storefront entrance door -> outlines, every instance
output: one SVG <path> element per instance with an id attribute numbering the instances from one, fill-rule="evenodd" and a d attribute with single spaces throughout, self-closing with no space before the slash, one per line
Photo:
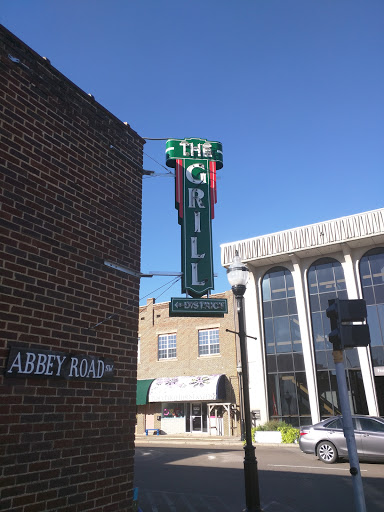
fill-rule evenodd
<path id="1" fill-rule="evenodd" d="M 200 403 L 192 403 L 191 406 L 191 414 L 190 418 L 191 424 L 191 432 L 202 432 L 202 404 Z"/>

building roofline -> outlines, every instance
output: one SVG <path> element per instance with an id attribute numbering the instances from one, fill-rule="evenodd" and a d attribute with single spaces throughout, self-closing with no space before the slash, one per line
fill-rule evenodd
<path id="1" fill-rule="evenodd" d="M 353 246 L 353 242 L 368 238 L 374 239 L 374 243 L 384 243 L 384 208 L 379 209 L 343 217 L 331 220 L 252 238 L 221 244 L 221 262 L 223 266 L 227 266 L 232 262 L 236 249 L 242 260 L 257 266 L 267 263 L 276 263 L 282 260 L 281 256 L 293 253 L 302 253 L 309 256 L 311 252 L 321 254 L 339 249 L 340 245 L 347 242 Z M 323 252 L 320 248 L 327 248 Z"/>

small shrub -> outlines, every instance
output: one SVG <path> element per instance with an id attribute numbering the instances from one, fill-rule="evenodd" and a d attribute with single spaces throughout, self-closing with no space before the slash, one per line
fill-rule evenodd
<path id="1" fill-rule="evenodd" d="M 281 433 L 282 435 L 282 443 L 287 444 L 293 443 L 298 440 L 300 431 L 290 425 L 286 425 L 281 427 L 278 429 Z"/>
<path id="2" fill-rule="evenodd" d="M 254 439 L 255 431 L 280 431 L 282 435 L 282 443 L 286 444 L 290 444 L 296 442 L 299 437 L 299 429 L 294 428 L 293 426 L 283 421 L 271 420 L 262 425 L 258 425 L 257 427 L 252 428 L 252 439 Z"/>
<path id="3" fill-rule="evenodd" d="M 279 431 L 281 428 L 290 426 L 286 423 L 281 421 L 275 420 L 271 420 L 262 425 L 258 425 L 256 428 L 257 431 Z"/>

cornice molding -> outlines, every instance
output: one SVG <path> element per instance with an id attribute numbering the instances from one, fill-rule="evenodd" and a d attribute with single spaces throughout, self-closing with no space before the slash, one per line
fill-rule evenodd
<path id="1" fill-rule="evenodd" d="M 221 262 L 223 266 L 229 265 L 233 260 L 236 249 L 244 262 L 255 260 L 312 249 L 343 243 L 384 234 L 384 208 L 310 225 L 253 238 L 242 240 L 221 245 Z"/>

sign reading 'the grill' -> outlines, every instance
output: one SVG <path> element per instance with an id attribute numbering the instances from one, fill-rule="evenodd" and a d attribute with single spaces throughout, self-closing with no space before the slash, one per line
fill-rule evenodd
<path id="1" fill-rule="evenodd" d="M 62 378 L 68 380 L 111 380 L 113 376 L 114 363 L 112 359 L 86 355 L 77 355 L 60 352 L 55 352 L 38 349 L 30 349 L 11 347 L 9 356 L 5 373 L 6 377 L 31 377 Z"/>
<path id="2" fill-rule="evenodd" d="M 204 139 L 195 138 L 181 139 L 168 139 L 166 145 L 166 165 L 175 168 L 176 184 L 176 206 L 182 233 L 182 292 L 186 292 L 193 297 L 201 297 L 214 288 L 213 277 L 213 263 L 211 226 L 214 215 L 214 205 L 217 201 L 216 186 L 216 170 L 223 168 L 223 159 L 222 146 L 220 142 L 211 142 Z"/>

